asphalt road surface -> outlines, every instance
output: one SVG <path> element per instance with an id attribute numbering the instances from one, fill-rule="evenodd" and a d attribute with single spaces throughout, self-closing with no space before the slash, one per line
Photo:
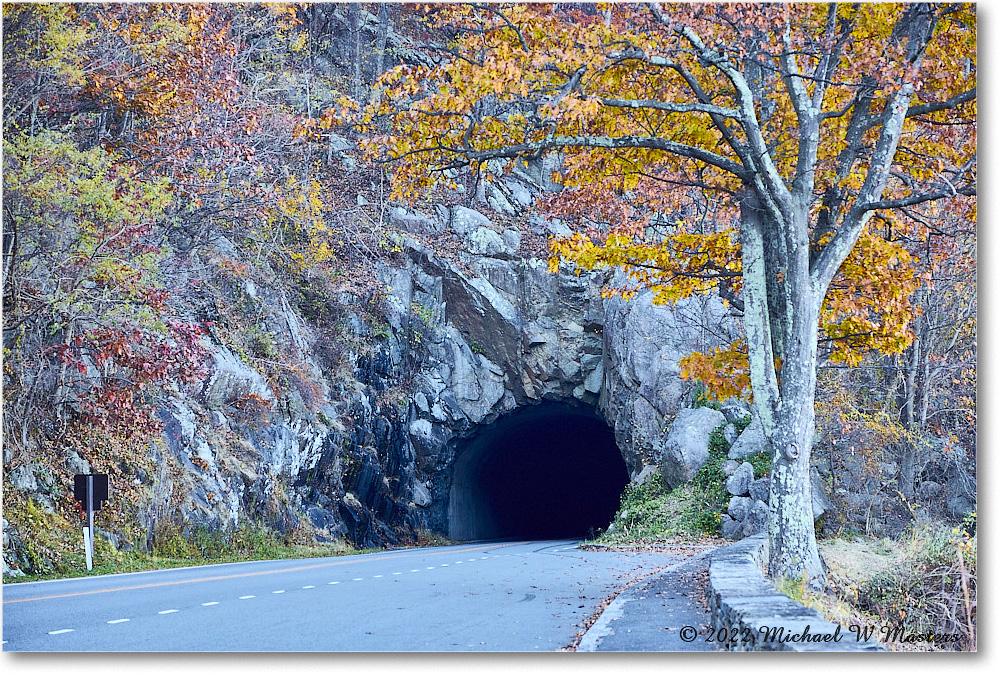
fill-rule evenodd
<path id="1" fill-rule="evenodd" d="M 400 550 L 344 557 L 239 563 L 128 574 L 3 585 L 3 651 L 552 651 L 570 644 L 604 599 L 633 580 L 679 560 L 665 554 L 581 551 L 573 541 L 477 544 Z"/>

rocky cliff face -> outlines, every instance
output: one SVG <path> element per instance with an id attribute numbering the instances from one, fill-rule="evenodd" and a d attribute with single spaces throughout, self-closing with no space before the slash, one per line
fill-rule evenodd
<path id="1" fill-rule="evenodd" d="M 364 386 L 347 405 L 353 430 L 345 440 L 324 441 L 355 466 L 326 480 L 326 491 L 317 485 L 323 453 L 297 468 L 295 493 L 298 509 L 336 522 L 338 514 L 348 535 L 361 546 L 392 541 L 394 534 L 420 528 L 447 533 L 449 497 L 456 456 L 477 430 L 520 408 L 545 402 L 562 402 L 595 412 L 614 430 L 621 454 L 633 478 L 664 461 L 665 430 L 681 405 L 686 386 L 679 377 L 678 360 L 694 348 L 705 348 L 728 340 L 722 305 L 688 303 L 670 308 L 653 306 L 648 293 L 629 302 L 601 297 L 605 274 L 548 273 L 544 260 L 520 255 L 521 231 L 499 230 L 481 213 L 458 207 L 430 216 L 396 210 L 393 217 L 410 231 L 399 240 L 404 264 L 379 270 L 389 327 L 374 356 L 359 359 L 357 377 Z M 453 233 L 462 247 L 450 260 L 434 253 L 414 237 L 444 231 Z M 380 392 L 401 389 L 397 400 L 387 402 Z M 325 459 L 331 467 L 337 464 L 336 452 Z M 341 501 L 335 513 L 325 500 Z"/>
<path id="2" fill-rule="evenodd" d="M 545 402 L 561 402 L 608 422 L 632 479 L 667 460 L 666 431 L 681 405 L 687 386 L 679 377 L 678 360 L 689 352 L 733 340 L 721 303 L 698 300 L 671 307 L 653 306 L 649 292 L 627 302 L 618 297 L 601 298 L 609 276 L 566 269 L 550 275 L 544 257 L 544 239 L 559 227 L 536 219 L 505 228 L 469 207 L 437 207 L 427 214 L 397 208 L 388 212 L 396 256 L 377 265 L 377 288 L 333 297 L 323 311 L 337 323 L 333 340 L 289 302 L 287 288 L 244 279 L 234 281 L 230 292 L 260 317 L 251 328 L 258 359 L 235 353 L 220 337 L 204 342 L 210 356 L 209 374 L 198 387 L 178 387 L 159 415 L 165 431 L 149 448 L 152 470 L 135 472 L 141 498 L 135 505 L 137 518 L 150 534 L 160 519 L 215 529 L 261 519 L 282 532 L 302 527 L 320 540 L 346 538 L 362 548 L 411 540 L 421 530 L 448 533 L 449 499 L 456 458 L 469 438 L 512 411 Z M 501 211 L 513 211 L 528 201 L 526 188 L 508 180 L 502 191 L 495 186 L 483 197 Z M 277 348 L 286 356 L 281 369 L 266 376 L 256 366 Z M 226 240 L 218 239 L 211 254 L 238 257 Z M 34 477 L 29 466 L 14 489 L 27 489 Z"/>

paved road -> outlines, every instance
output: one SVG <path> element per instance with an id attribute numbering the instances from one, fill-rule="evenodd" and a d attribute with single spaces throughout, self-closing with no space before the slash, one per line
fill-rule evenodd
<path id="1" fill-rule="evenodd" d="M 665 554 L 580 551 L 573 541 L 479 544 L 391 551 L 349 557 L 240 563 L 110 576 L 3 585 L 3 651 L 552 651 L 570 644 L 581 623 L 596 612 L 602 600 L 632 580 L 678 560 Z"/>

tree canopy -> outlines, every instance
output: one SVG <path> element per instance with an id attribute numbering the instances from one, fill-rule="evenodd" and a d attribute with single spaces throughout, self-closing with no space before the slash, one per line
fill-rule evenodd
<path id="1" fill-rule="evenodd" d="M 554 153 L 561 163 L 554 177 L 561 188 L 540 205 L 549 214 L 578 226 L 576 236 L 552 242 L 552 270 L 568 262 L 583 268 L 621 266 L 636 287 L 652 288 L 661 303 L 716 290 L 741 314 L 746 338 L 726 350 L 687 359 L 688 372 L 705 378 L 725 397 L 749 387 L 775 456 L 770 531 L 772 573 L 822 580 L 810 514 L 809 455 L 814 430 L 813 405 L 820 325 L 831 358 L 855 365 L 871 349 L 898 354 L 913 341 L 911 296 L 930 274 L 909 243 L 926 239 L 933 226 L 926 216 L 943 199 L 956 216 L 974 222 L 976 178 L 976 27 L 974 6 L 967 4 L 652 4 L 644 5 L 458 5 L 429 9 L 428 21 L 446 36 L 432 64 L 399 66 L 379 80 L 380 94 L 359 116 L 371 156 L 393 162 L 395 196 L 411 199 L 467 167 L 487 181 L 523 161 Z"/>

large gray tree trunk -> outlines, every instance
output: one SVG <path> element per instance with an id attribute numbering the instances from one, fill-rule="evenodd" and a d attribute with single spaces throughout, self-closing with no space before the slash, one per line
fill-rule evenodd
<path id="1" fill-rule="evenodd" d="M 744 317 L 754 403 L 771 448 L 772 466 L 769 529 L 769 574 L 773 577 L 805 578 L 812 587 L 823 587 L 825 578 L 815 537 L 809 463 L 815 426 L 814 413 L 815 370 L 818 332 L 818 307 L 809 275 L 807 233 L 805 214 L 797 223 L 785 223 L 785 230 L 801 231 L 785 238 L 754 196 L 749 194 L 743 198 L 741 225 L 745 307 Z"/>

